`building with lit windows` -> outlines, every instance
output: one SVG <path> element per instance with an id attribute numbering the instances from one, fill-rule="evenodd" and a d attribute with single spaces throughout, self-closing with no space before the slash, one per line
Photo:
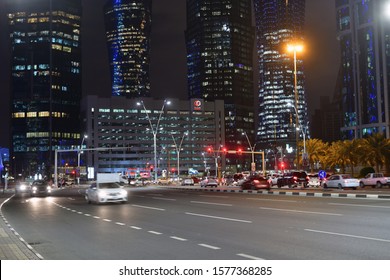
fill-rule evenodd
<path id="1" fill-rule="evenodd" d="M 150 96 L 150 80 L 149 76 L 150 56 L 151 9 L 152 4 L 152 0 L 108 0 L 104 8 L 104 11 L 107 43 L 109 55 L 113 96 L 140 97 L 146 97 Z"/>
<path id="2" fill-rule="evenodd" d="M 185 33 L 187 52 L 188 92 L 190 98 L 202 98 L 206 101 L 225 100 L 225 144 L 228 149 L 235 149 L 239 146 L 249 147 L 247 141 L 243 135 L 245 131 L 254 146 L 254 123 L 255 119 L 254 106 L 253 71 L 253 61 L 254 29 L 252 25 L 251 0 L 212 0 L 187 0 L 187 28 Z"/>
<path id="3" fill-rule="evenodd" d="M 377 133 L 383 133 L 390 138 L 390 97 L 389 93 L 390 79 L 390 16 L 384 13 L 389 1 L 381 0 L 374 1 L 336 0 L 336 9 L 338 35 L 341 51 L 342 88 L 341 88 L 343 121 L 342 136 L 345 139 L 361 138 L 368 134 Z"/>
<path id="4" fill-rule="evenodd" d="M 12 167 L 16 168 L 15 173 L 26 175 L 42 174 L 50 175 L 54 156 L 54 148 L 69 149 L 80 143 L 80 130 L 81 64 L 80 26 L 81 20 L 81 0 L 31 0 L 27 1 L 17 0 L 8 0 L 7 4 L 11 46 L 11 84 L 11 132 L 12 138 L 11 149 Z"/>
<path id="5" fill-rule="evenodd" d="M 150 170 L 157 171 L 159 176 L 174 176 L 179 168 L 181 176 L 188 175 L 189 168 L 204 173 L 214 175 L 216 167 L 214 154 L 207 153 L 207 147 L 212 146 L 216 143 L 216 138 L 224 140 L 224 101 L 205 102 L 201 99 L 182 100 L 172 99 L 163 107 L 164 100 L 147 98 L 137 99 L 130 99 L 123 97 L 104 98 L 95 96 L 86 96 L 82 103 L 84 123 L 88 137 L 86 144 L 88 150 L 82 155 L 82 159 L 88 167 L 88 176 L 93 178 L 97 172 L 118 172 L 124 174 L 138 170 Z M 157 130 L 156 136 L 157 166 L 154 166 L 154 134 Z M 217 158 L 219 164 L 224 168 L 221 158 Z M 144 107 L 139 104 L 142 100 Z"/>
<path id="6" fill-rule="evenodd" d="M 276 151 L 276 147 L 282 147 L 284 152 L 289 151 L 295 155 L 296 140 L 301 140 L 304 132 L 307 140 L 309 136 L 307 105 L 305 95 L 305 81 L 303 64 L 304 58 L 304 52 L 295 52 L 296 56 L 288 51 L 287 45 L 304 44 L 304 34 L 305 0 L 291 0 L 287 1 L 275 0 L 254 0 L 257 42 L 257 56 L 259 69 L 258 102 L 259 106 L 258 111 L 257 140 L 264 147 Z M 294 69 L 296 64 L 296 76 Z M 299 131 L 299 137 L 295 134 Z"/>

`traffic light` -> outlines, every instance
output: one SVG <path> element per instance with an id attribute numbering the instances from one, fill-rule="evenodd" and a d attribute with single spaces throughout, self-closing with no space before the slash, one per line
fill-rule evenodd
<path id="1" fill-rule="evenodd" d="M 150 172 L 153 172 L 154 168 L 154 166 L 152 164 L 150 167 Z"/>
<path id="2" fill-rule="evenodd" d="M 285 170 L 286 166 L 285 167 L 285 162 L 282 161 L 280 164 L 280 168 L 281 170 Z"/>
<path id="3" fill-rule="evenodd" d="M 237 154 L 240 155 L 242 155 L 242 148 L 238 148 L 237 150 Z"/>
<path id="4" fill-rule="evenodd" d="M 208 153 L 212 153 L 213 150 L 212 147 L 208 147 L 207 150 Z"/>
<path id="5" fill-rule="evenodd" d="M 226 147 L 223 147 L 222 149 L 222 153 L 226 155 L 228 151 Z"/>

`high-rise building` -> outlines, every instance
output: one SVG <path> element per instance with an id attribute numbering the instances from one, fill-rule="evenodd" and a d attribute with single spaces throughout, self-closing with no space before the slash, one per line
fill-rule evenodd
<path id="1" fill-rule="evenodd" d="M 11 92 L 11 133 L 12 137 L 11 156 L 13 162 L 14 174 L 33 175 L 39 174 L 48 176 L 52 172 L 54 149 L 69 149 L 73 146 L 80 144 L 80 121 L 81 77 L 81 47 L 80 42 L 81 0 L 8 0 L 7 7 L 11 46 Z"/>
<path id="2" fill-rule="evenodd" d="M 293 151 L 296 146 L 296 141 L 309 137 L 307 105 L 305 97 L 305 81 L 303 63 L 304 54 L 297 51 L 289 52 L 288 45 L 295 46 L 304 44 L 304 34 L 305 0 L 254 0 L 257 42 L 257 54 L 259 70 L 258 99 L 259 103 L 258 114 L 257 139 L 264 148 L 281 147 L 288 151 Z"/>
<path id="3" fill-rule="evenodd" d="M 137 97 L 146 97 L 150 96 L 150 79 L 149 75 L 150 57 L 151 8 L 152 0 L 108 0 L 104 8 L 106 34 L 111 72 L 112 92 L 112 96 L 125 96 L 130 98 Z"/>
<path id="4" fill-rule="evenodd" d="M 217 142 L 224 145 L 229 149 L 234 149 L 238 146 L 248 146 L 247 139 L 241 134 L 246 133 L 252 141 L 251 145 L 254 145 L 254 123 L 255 115 L 254 111 L 253 64 L 254 30 L 252 25 L 251 0 L 187 0 L 187 22 L 186 37 L 187 55 L 188 89 L 190 98 L 202 98 L 207 101 L 225 100 L 225 143 Z"/>
<path id="5" fill-rule="evenodd" d="M 360 1 L 354 0 L 344 1 L 336 0 L 336 9 L 338 36 L 341 48 L 342 86 L 341 90 L 343 119 L 342 136 L 346 139 L 361 138 L 368 134 L 377 133 L 384 133 L 390 138 L 390 97 L 389 93 L 390 73 L 389 69 L 390 55 L 390 17 L 384 13 L 387 1 L 382 0 L 372 1 Z"/>

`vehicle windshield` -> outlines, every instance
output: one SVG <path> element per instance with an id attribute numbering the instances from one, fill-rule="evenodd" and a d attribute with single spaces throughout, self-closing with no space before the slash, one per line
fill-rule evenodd
<path id="1" fill-rule="evenodd" d="M 341 177 L 344 179 L 350 179 L 351 177 L 351 175 L 342 175 Z"/>
<path id="2" fill-rule="evenodd" d="M 107 189 L 120 188 L 120 187 L 117 183 L 111 182 L 107 182 L 109 183 L 99 183 L 99 188 L 102 189 Z"/>

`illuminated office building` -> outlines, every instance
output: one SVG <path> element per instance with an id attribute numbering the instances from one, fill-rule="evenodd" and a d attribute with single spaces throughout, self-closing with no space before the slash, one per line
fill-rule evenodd
<path id="1" fill-rule="evenodd" d="M 293 44 L 304 44 L 304 34 L 305 0 L 254 0 L 257 42 L 257 54 L 259 70 L 258 99 L 259 104 L 258 113 L 257 140 L 266 148 L 279 146 L 291 151 L 296 148 L 296 133 L 299 128 L 299 140 L 302 140 L 304 132 L 307 139 L 309 137 L 307 107 L 305 96 L 305 81 L 303 64 L 304 52 L 297 52 L 295 60 L 294 54 L 288 52 L 287 46 Z M 296 64 L 296 77 L 294 74 L 294 59 Z"/>
<path id="2" fill-rule="evenodd" d="M 177 175 L 178 163 L 181 176 L 189 175 L 189 168 L 205 174 L 209 171 L 213 176 L 216 170 L 214 154 L 208 154 L 203 147 L 215 142 L 216 138 L 224 139 L 224 102 L 220 100 L 213 102 L 205 102 L 201 99 L 182 100 L 174 99 L 169 99 L 169 105 L 162 107 L 165 101 L 151 98 L 133 99 L 122 97 L 103 98 L 96 96 L 88 96 L 83 99 L 83 117 L 88 135 L 87 148 L 92 150 L 85 155 L 89 170 L 88 175 L 92 179 L 97 172 L 118 172 L 124 174 L 136 170 L 142 170 L 153 169 L 158 172 L 158 176 L 172 176 Z M 154 166 L 154 138 L 153 131 L 157 131 L 156 136 L 157 166 Z M 146 110 L 142 106 L 136 105 L 142 100 Z"/>
<path id="3" fill-rule="evenodd" d="M 108 0 L 104 8 L 106 35 L 111 73 L 112 91 L 112 96 L 141 97 L 145 97 L 150 96 L 150 79 L 149 75 L 150 57 L 151 8 L 152 5 L 151 0 Z"/>
<path id="4" fill-rule="evenodd" d="M 390 102 L 389 90 L 390 74 L 389 68 L 390 58 L 390 16 L 384 12 L 389 1 L 380 0 L 374 1 L 336 0 L 336 10 L 338 33 L 341 51 L 342 87 L 341 91 L 343 120 L 342 137 L 348 139 L 361 138 L 368 134 L 380 132 L 390 138 L 390 122 L 389 118 Z"/>
<path id="5" fill-rule="evenodd" d="M 225 146 L 229 149 L 235 149 L 239 146 L 247 147 L 248 143 L 242 133 L 246 132 L 254 145 L 254 118 L 253 63 L 254 29 L 252 25 L 251 0 L 187 0 L 187 27 L 186 32 L 188 89 L 190 98 L 202 98 L 207 101 L 224 100 L 225 104 Z"/>
<path id="6" fill-rule="evenodd" d="M 28 0 L 8 0 L 7 7 L 11 47 L 11 92 L 11 122 L 12 146 L 11 150 L 12 166 L 16 174 L 31 175 L 37 174 L 50 175 L 54 157 L 54 148 L 67 149 L 80 144 L 80 121 L 81 77 L 81 49 L 80 42 L 81 0 Z"/>

